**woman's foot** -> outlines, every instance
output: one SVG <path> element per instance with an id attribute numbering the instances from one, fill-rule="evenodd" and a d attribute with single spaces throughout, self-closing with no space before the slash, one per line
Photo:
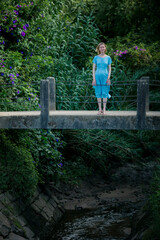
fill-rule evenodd
<path id="1" fill-rule="evenodd" d="M 104 112 L 101 110 L 99 110 L 97 114 L 98 115 L 100 115 Z"/>
<path id="2" fill-rule="evenodd" d="M 103 110 L 102 113 L 104 115 L 106 115 L 106 110 Z"/>

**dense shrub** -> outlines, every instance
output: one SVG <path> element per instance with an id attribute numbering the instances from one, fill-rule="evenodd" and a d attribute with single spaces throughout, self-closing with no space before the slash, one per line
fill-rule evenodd
<path id="1" fill-rule="evenodd" d="M 160 139 L 159 138 L 159 132 L 151 131 L 133 131 L 97 130 L 66 130 L 63 134 L 67 144 L 64 150 L 64 157 L 73 161 L 78 158 L 81 158 L 86 163 L 88 167 L 91 167 L 97 171 L 99 170 L 105 174 L 109 176 L 111 170 L 118 166 L 127 163 L 125 162 L 141 163 L 152 159 L 154 153 L 156 156 L 156 149 L 158 148 Z M 69 153 L 72 153 L 71 157 Z"/>
<path id="2" fill-rule="evenodd" d="M 0 108 L 3 110 L 40 110 L 39 100 L 40 92 L 40 80 L 50 76 L 57 77 L 57 72 L 62 71 L 65 65 L 66 71 L 65 75 L 71 76 L 68 69 L 71 62 L 77 68 L 81 68 L 87 65 L 88 58 L 98 41 L 98 29 L 94 25 L 94 19 L 91 13 L 87 16 L 82 15 L 79 11 L 79 5 L 75 4 L 75 10 L 77 13 L 73 18 L 66 14 L 68 7 L 68 2 L 64 1 L 60 3 L 47 0 L 37 1 L 19 4 L 14 1 L 9 1 L 7 11 L 6 8 L 6 3 L 2 4 L 2 10 L 0 13 L 1 22 L 0 27 L 0 63 L 1 67 L 0 72 L 0 98 L 2 99 Z M 72 71 L 72 77 L 73 79 L 74 70 Z M 60 63 L 59 59 L 60 59 L 64 62 Z M 57 65 L 57 60 L 59 64 Z"/>
<path id="3" fill-rule="evenodd" d="M 63 175 L 63 157 L 61 152 L 64 146 L 65 146 L 65 142 L 61 140 L 61 136 L 60 132 L 55 132 L 55 133 L 50 130 L 46 130 L 40 129 L 42 130 L 29 130 L 24 132 L 24 135 L 20 135 L 21 143 L 27 147 L 32 155 L 34 162 L 34 164 L 39 174 L 41 183 L 45 183 L 51 181 L 55 181 L 62 173 Z"/>
<path id="4" fill-rule="evenodd" d="M 34 165 L 32 156 L 30 152 L 25 148 L 21 145 L 22 146 L 18 146 L 12 142 L 5 136 L 4 132 L 1 131 L 0 140 L 1 144 L 0 145 L 0 190 L 2 191 L 6 191 L 8 190 L 17 195 L 23 197 L 28 197 L 32 196 L 37 186 L 38 182 L 38 173 Z"/>
<path id="5" fill-rule="evenodd" d="M 147 240 L 152 239 L 150 238 L 158 239 L 160 235 L 160 230 L 159 226 L 160 220 L 160 160 L 157 161 L 157 166 L 155 172 L 152 182 L 151 187 L 151 193 L 148 201 L 146 207 L 146 211 L 148 214 L 148 222 L 147 220 L 148 225 L 148 229 L 146 232 L 144 239 Z"/>
<path id="6" fill-rule="evenodd" d="M 96 17 L 96 22 L 101 31 L 104 38 L 108 38 L 119 36 L 124 36 L 132 30 L 135 35 L 137 32 L 144 41 L 149 42 L 160 40 L 158 30 L 160 26 L 159 14 L 160 8 L 158 2 L 155 0 L 151 1 L 145 0 L 133 0 L 129 1 L 127 0 L 117 1 L 105 0 L 107 1 L 99 0 L 94 1 L 90 1 L 90 5 L 94 8 L 94 13 Z"/>

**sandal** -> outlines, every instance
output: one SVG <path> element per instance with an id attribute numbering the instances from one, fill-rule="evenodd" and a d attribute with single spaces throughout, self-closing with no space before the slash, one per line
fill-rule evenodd
<path id="1" fill-rule="evenodd" d="M 101 110 L 102 111 L 99 110 L 97 114 L 97 115 L 101 115 L 103 111 Z"/>
<path id="2" fill-rule="evenodd" d="M 104 114 L 104 112 L 102 112 L 102 115 L 107 115 L 106 110 Z"/>

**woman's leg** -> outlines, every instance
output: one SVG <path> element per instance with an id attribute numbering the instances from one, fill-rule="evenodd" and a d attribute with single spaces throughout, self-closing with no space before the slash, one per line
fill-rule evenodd
<path id="1" fill-rule="evenodd" d="M 103 98 L 103 114 L 106 114 L 106 110 L 107 98 Z"/>
<path id="2" fill-rule="evenodd" d="M 102 112 L 101 103 L 101 98 L 97 98 L 99 110 L 98 114 L 100 114 Z"/>

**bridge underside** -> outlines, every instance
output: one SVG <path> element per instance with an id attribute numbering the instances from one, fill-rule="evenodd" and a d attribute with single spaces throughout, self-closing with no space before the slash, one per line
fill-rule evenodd
<path id="1" fill-rule="evenodd" d="M 117 129 L 134 130 L 138 129 L 155 130 L 160 130 L 160 112 L 148 111 L 146 114 L 146 119 L 145 123 L 141 128 L 137 127 L 137 111 L 108 111 L 105 116 L 103 115 L 97 115 L 97 111 L 50 111 L 48 121 L 48 126 L 45 128 L 52 129 Z M 0 128 L 23 129 L 30 129 L 36 128 L 34 129 L 42 128 L 41 121 L 41 111 L 35 111 L 27 112 L 23 111 L 21 112 L 0 112 Z"/>

